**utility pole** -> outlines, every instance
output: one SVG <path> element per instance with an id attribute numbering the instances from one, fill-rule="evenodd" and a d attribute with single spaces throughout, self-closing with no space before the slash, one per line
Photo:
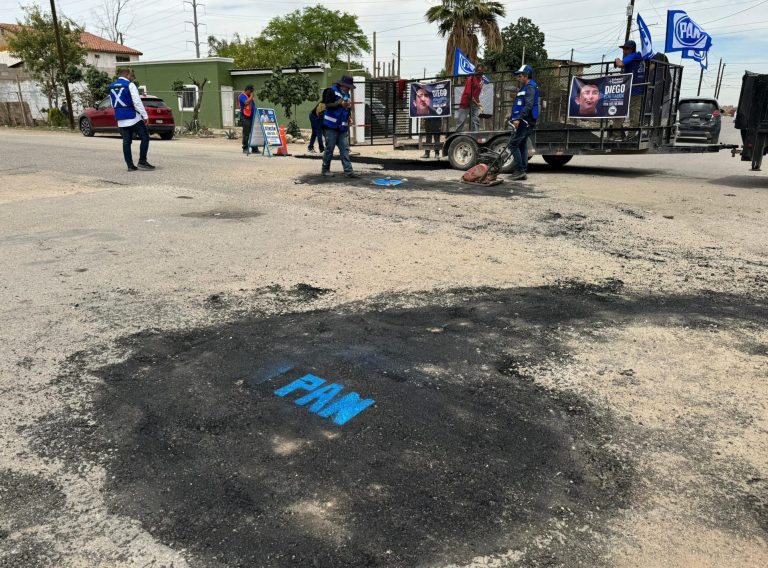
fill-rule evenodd
<path id="1" fill-rule="evenodd" d="M 378 76 L 377 75 L 377 66 L 376 45 L 376 33 L 374 30 L 373 35 L 373 63 L 374 77 Z"/>
<path id="2" fill-rule="evenodd" d="M 720 76 L 722 65 L 722 58 L 720 58 L 718 68 L 717 77 L 716 75 L 715 92 L 714 90 L 713 96 L 717 97 L 717 92 L 718 84 L 720 80 Z"/>
<path id="3" fill-rule="evenodd" d="M 197 0 L 185 0 L 184 4 L 189 4 L 192 6 L 193 14 L 193 22 L 185 22 L 192 24 L 194 28 L 195 39 L 194 42 L 196 50 L 196 58 L 200 58 L 200 50 L 199 31 L 198 29 L 201 24 L 198 22 L 197 13 L 197 8 L 204 5 L 198 3 Z"/>
<path id="4" fill-rule="evenodd" d="M 631 29 L 633 17 L 634 10 L 635 0 L 630 0 L 630 4 L 627 7 L 627 22 L 625 38 L 625 42 L 630 39 Z"/>
<path id="5" fill-rule="evenodd" d="M 402 41 L 398 40 L 397 45 L 397 72 L 398 80 L 401 76 L 401 42 Z"/>
<path id="6" fill-rule="evenodd" d="M 574 50 L 572 47 L 570 57 L 570 63 L 573 63 L 574 54 Z"/>
<path id="7" fill-rule="evenodd" d="M 71 130 L 75 129 L 72 105 L 68 82 L 66 75 L 66 67 L 64 59 L 63 47 L 62 45 L 59 25 L 56 12 L 55 1 L 51 0 L 51 9 L 58 55 L 61 78 L 63 83 L 68 112 L 68 116 Z"/>
<path id="8" fill-rule="evenodd" d="M 715 97 L 715 98 L 719 98 L 720 93 L 722 84 L 723 83 L 724 75 L 726 65 L 727 64 L 723 63 L 722 69 L 719 82 L 717 87 L 717 91 Z"/>

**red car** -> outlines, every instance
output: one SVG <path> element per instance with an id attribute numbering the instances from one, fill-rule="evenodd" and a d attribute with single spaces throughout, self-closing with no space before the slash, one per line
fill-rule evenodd
<path id="1" fill-rule="evenodd" d="M 106 97 L 91 108 L 86 108 L 78 118 L 78 122 L 81 133 L 88 138 L 99 132 L 119 132 L 110 98 Z M 152 96 L 140 96 L 147 111 L 148 117 L 148 128 L 150 135 L 157 134 L 164 140 L 169 140 L 173 138 L 175 131 L 175 125 L 172 112 L 162 99 Z"/>

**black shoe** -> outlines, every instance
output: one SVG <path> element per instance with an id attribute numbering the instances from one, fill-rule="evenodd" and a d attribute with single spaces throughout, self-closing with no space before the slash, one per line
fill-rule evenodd
<path id="1" fill-rule="evenodd" d="M 360 178 L 360 175 L 353 171 L 349 171 L 351 172 L 345 172 L 344 175 L 349 178 Z"/>
<path id="2" fill-rule="evenodd" d="M 321 175 L 325 177 L 333 177 L 334 175 L 333 173 L 328 170 L 322 170 Z"/>
<path id="3" fill-rule="evenodd" d="M 430 151 L 425 151 L 423 155 L 420 157 L 427 159 L 425 158 L 430 158 Z"/>
<path id="4" fill-rule="evenodd" d="M 527 176 L 526 172 L 520 171 L 516 171 L 518 172 L 513 172 L 511 176 L 509 177 L 509 181 L 522 181 L 527 180 Z"/>
<path id="5" fill-rule="evenodd" d="M 132 164 L 127 166 L 127 171 L 134 171 L 138 170 L 137 166 L 136 166 Z"/>
<path id="6" fill-rule="evenodd" d="M 242 151 L 244 154 L 248 154 L 248 150 L 247 148 L 243 148 Z"/>
<path id="7" fill-rule="evenodd" d="M 139 162 L 138 164 L 138 168 L 144 170 L 156 170 L 155 166 L 152 165 L 145 161 L 143 162 Z"/>

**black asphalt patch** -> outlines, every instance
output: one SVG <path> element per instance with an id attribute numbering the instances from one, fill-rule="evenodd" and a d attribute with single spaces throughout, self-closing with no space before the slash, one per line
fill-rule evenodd
<path id="1" fill-rule="evenodd" d="M 610 518 L 630 502 L 634 464 L 611 443 L 621 432 L 610 413 L 575 396 L 547 391 L 532 381 L 530 368 L 558 365 L 569 357 L 563 327 L 586 334 L 639 319 L 697 327 L 732 320 L 765 325 L 766 306 L 715 293 L 699 297 L 626 297 L 619 279 L 598 283 L 566 281 L 552 287 L 511 290 L 460 290 L 320 311 L 245 318 L 226 324 L 173 333 L 149 331 L 124 338 L 120 346 L 131 354 L 120 363 L 98 369 L 96 384 L 89 377 L 87 352 L 74 356 L 61 380 L 63 387 L 81 391 L 93 387 L 92 419 L 66 413 L 43 421 L 31 435 L 42 455 L 55 455 L 75 466 L 85 459 L 107 467 L 106 502 L 115 513 L 138 519 L 153 536 L 176 549 L 185 548 L 199 566 L 439 566 L 514 549 L 524 554 L 522 565 L 602 565 Z M 352 401 L 376 401 L 339 426 L 340 413 L 325 413 L 339 398 L 355 394 Z M 310 396 L 310 385 L 341 392 L 324 406 Z M 621 374 L 631 381 L 631 368 Z"/>
<path id="2" fill-rule="evenodd" d="M 476 184 L 469 184 L 460 182 L 461 172 L 457 172 L 455 180 L 430 180 L 410 175 L 403 178 L 393 178 L 406 180 L 400 185 L 388 187 L 374 185 L 373 180 L 386 177 L 376 173 L 362 175 L 356 178 L 348 178 L 339 172 L 333 177 L 325 177 L 319 174 L 306 174 L 296 179 L 295 183 L 317 186 L 327 186 L 336 185 L 349 186 L 378 191 L 412 192 L 421 191 L 436 191 L 456 195 L 469 195 L 506 198 L 521 197 L 539 199 L 545 196 L 541 193 L 535 191 L 535 187 L 529 183 L 505 182 L 499 185 L 488 187 Z M 501 179 L 507 176 L 502 175 Z"/>

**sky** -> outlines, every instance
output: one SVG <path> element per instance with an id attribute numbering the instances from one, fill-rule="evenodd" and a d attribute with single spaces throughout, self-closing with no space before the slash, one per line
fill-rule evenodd
<path id="1" fill-rule="evenodd" d="M 719 59 L 726 63 L 720 104 L 736 104 L 744 69 L 768 74 L 768 0 L 635 0 L 635 14 L 640 13 L 650 29 L 656 51 L 663 51 L 667 9 L 682 9 L 714 38 L 702 86 L 702 96 L 713 96 Z M 498 22 L 503 27 L 521 17 L 529 18 L 545 32 L 547 52 L 551 58 L 569 59 L 573 48 L 575 61 L 599 62 L 604 55 L 609 61 L 620 55 L 619 45 L 625 37 L 627 0 L 510 0 L 503 3 L 508 14 Z M 445 55 L 445 40 L 437 37 L 436 26 L 425 22 L 424 13 L 437 0 L 329 0 L 321 4 L 331 9 L 345 11 L 358 16 L 359 25 L 372 41 L 373 32 L 377 32 L 377 52 L 379 61 L 396 58 L 397 40 L 401 40 L 401 73 L 403 77 L 432 77 L 442 69 Z M 126 21 L 133 22 L 124 35 L 125 44 L 143 52 L 142 61 L 195 58 L 191 3 L 180 0 L 128 0 Z M 209 35 L 228 38 L 239 32 L 241 36 L 257 36 L 271 18 L 317 3 L 292 0 L 201 0 L 198 15 L 201 42 Z M 57 0 L 57 12 L 85 25 L 87 31 L 101 36 L 98 17 L 103 0 Z M 696 96 L 700 73 L 698 63 L 682 59 L 685 68 L 683 76 L 683 96 Z M 20 5 L 35 1 L 0 0 L 0 22 L 13 23 L 24 17 Z M 361 59 L 367 68 L 372 65 L 372 54 Z M 681 63 L 679 53 L 669 54 L 672 63 Z M 633 25 L 632 38 L 639 42 L 639 37 Z M 207 45 L 201 45 L 201 55 L 207 54 Z M 38 0 L 42 6 L 48 7 L 49 1 Z"/>

